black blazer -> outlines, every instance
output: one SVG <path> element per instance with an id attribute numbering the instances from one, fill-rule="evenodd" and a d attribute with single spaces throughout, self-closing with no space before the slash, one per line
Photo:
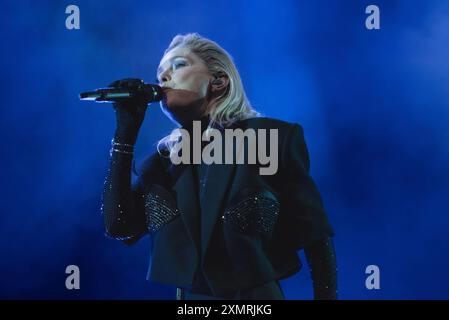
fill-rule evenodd
<path id="1" fill-rule="evenodd" d="M 148 275 L 150 281 L 185 287 L 191 287 L 197 267 L 201 267 L 214 295 L 220 295 L 258 285 L 272 280 L 285 278 L 297 272 L 302 267 L 296 251 L 322 238 L 333 236 L 333 231 L 327 219 L 321 198 L 316 186 L 309 174 L 309 157 L 301 125 L 260 117 L 240 121 L 231 128 L 278 129 L 278 172 L 273 175 L 259 175 L 260 164 L 211 164 L 208 168 L 208 176 L 204 191 L 204 197 L 200 200 L 198 190 L 197 170 L 204 169 L 205 164 L 197 165 L 173 165 L 170 160 L 156 153 L 143 161 L 140 167 L 139 176 L 132 189 L 137 203 L 134 212 L 135 224 L 125 242 L 130 245 L 147 233 L 151 238 L 151 257 Z"/>

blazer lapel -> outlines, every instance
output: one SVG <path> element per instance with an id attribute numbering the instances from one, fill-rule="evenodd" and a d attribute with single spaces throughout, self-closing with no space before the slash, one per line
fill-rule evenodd
<path id="1" fill-rule="evenodd" d="M 199 217 L 198 212 L 199 211 L 196 194 L 196 187 L 192 167 L 188 165 L 172 165 L 172 172 L 176 180 L 173 189 L 176 193 L 177 202 L 178 208 L 181 212 L 181 216 L 187 228 L 191 238 L 198 252 L 199 237 L 198 222 Z"/>
<path id="2" fill-rule="evenodd" d="M 235 164 L 212 164 L 210 165 L 204 192 L 204 196 L 201 203 L 201 245 L 202 257 L 205 253 L 212 233 L 219 214 L 222 208 L 231 179 L 235 170 Z M 208 166 L 205 164 L 201 164 L 201 166 Z"/>
<path id="3" fill-rule="evenodd" d="M 223 141 L 222 150 L 222 164 L 210 164 L 205 187 L 204 194 L 200 202 L 201 208 L 201 253 L 203 258 L 208 248 L 208 245 L 216 223 L 219 218 L 219 213 L 222 212 L 236 169 L 235 155 L 242 144 L 238 145 L 233 141 L 232 146 L 232 150 L 234 157 L 232 164 L 225 164 L 226 157 L 226 153 L 231 151 L 226 149 L 227 147 L 225 141 Z M 217 128 L 221 131 L 223 136 L 224 128 Z M 201 166 L 207 166 L 206 164 L 202 163 Z"/>

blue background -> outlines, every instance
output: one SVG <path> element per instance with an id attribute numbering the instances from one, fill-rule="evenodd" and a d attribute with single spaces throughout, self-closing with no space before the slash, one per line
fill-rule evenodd
<path id="1" fill-rule="evenodd" d="M 321 192 L 327 212 L 336 232 L 335 240 L 339 267 L 339 291 L 341 299 L 449 299 L 449 216 L 449 146 L 448 142 L 449 104 L 449 3 L 445 1 L 327 1 L 321 0 L 293 1 L 79 1 L 2 1 L 0 17 L 1 115 L 0 120 L 1 156 L 0 298 L 123 299 L 174 299 L 174 287 L 148 283 L 145 279 L 148 260 L 148 237 L 131 248 L 104 236 L 100 208 L 101 192 L 108 165 L 110 140 L 116 124 L 111 106 L 78 101 L 78 94 L 124 77 L 139 77 L 153 83 L 160 58 L 174 35 L 193 31 L 215 40 L 232 54 L 240 71 L 249 99 L 258 110 L 268 116 L 300 123 L 304 128 L 311 159 L 311 173 Z M 137 144 L 136 159 L 141 160 L 151 152 L 157 139 L 167 134 L 173 126 L 160 110 L 158 103 L 149 107 Z M 306 267 L 300 273 L 282 283 L 287 299 L 310 299 L 312 295 L 310 276 Z M 81 290 L 65 289 L 65 267 L 71 264 L 79 265 L 81 272 Z M 365 9 L 368 4 L 378 4 L 381 14 L 381 30 L 367 30 Z M 65 7 L 71 4 L 79 5 L 81 15 L 81 30 L 67 30 Z M 380 290 L 367 290 L 365 268 L 372 263 L 380 267 Z"/>

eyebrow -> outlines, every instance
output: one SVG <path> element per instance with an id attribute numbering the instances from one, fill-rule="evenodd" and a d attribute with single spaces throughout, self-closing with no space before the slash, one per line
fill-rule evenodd
<path id="1" fill-rule="evenodd" d="M 187 61 L 188 59 L 187 57 L 178 55 L 179 56 L 175 56 L 171 58 L 163 64 L 167 64 L 165 63 L 170 62 L 177 58 L 185 58 Z M 161 65 L 159 68 L 158 66 L 157 73 L 157 77 L 159 77 L 159 76 L 162 72 L 163 69 Z"/>

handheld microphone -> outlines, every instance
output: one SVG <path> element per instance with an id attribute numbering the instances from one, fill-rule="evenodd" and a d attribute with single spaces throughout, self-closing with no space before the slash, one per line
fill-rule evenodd
<path id="1" fill-rule="evenodd" d="M 138 98 L 141 100 L 146 101 L 146 103 L 155 102 L 162 100 L 163 94 L 162 88 L 160 86 L 153 84 L 145 84 L 143 80 L 137 79 L 126 79 L 120 80 L 114 82 L 106 88 L 100 88 L 93 91 L 83 92 L 79 94 L 80 100 L 110 103 L 132 98 Z"/>

